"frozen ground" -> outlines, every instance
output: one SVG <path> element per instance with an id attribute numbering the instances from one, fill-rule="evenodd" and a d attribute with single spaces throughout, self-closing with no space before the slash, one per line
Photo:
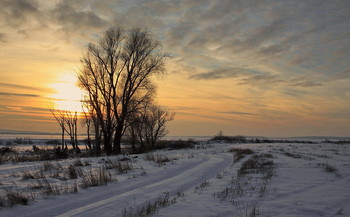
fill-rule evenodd
<path id="1" fill-rule="evenodd" d="M 350 145 L 322 144 L 242 144 L 238 145 L 211 143 L 203 143 L 194 149 L 180 150 L 162 150 L 147 155 L 129 156 L 130 162 L 123 156 L 72 159 L 48 162 L 14 163 L 0 164 L 0 194 L 4 196 L 8 192 L 20 192 L 35 199 L 27 205 L 16 205 L 12 207 L 0 207 L 0 216 L 34 216 L 92 216 L 137 216 L 149 212 L 154 216 L 212 217 L 221 216 L 339 216 L 350 216 Z M 98 171 L 102 171 L 112 180 L 106 185 L 84 188 L 83 181 L 89 174 L 98 176 Z M 230 153 L 231 148 L 250 149 L 255 152 L 239 156 L 237 150 Z M 74 165 L 74 169 L 68 170 L 69 165 Z M 250 164 L 255 159 L 257 164 Z"/>

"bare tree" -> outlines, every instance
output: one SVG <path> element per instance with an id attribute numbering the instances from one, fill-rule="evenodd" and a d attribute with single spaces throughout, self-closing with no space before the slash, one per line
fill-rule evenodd
<path id="1" fill-rule="evenodd" d="M 49 109 L 51 113 L 54 117 L 58 123 L 61 129 L 61 148 L 63 149 L 67 148 L 67 144 L 66 146 L 64 135 L 65 137 L 65 118 L 66 118 L 64 113 L 60 110 L 56 109 L 53 108 L 52 103 L 50 103 L 49 108 Z"/>
<path id="2" fill-rule="evenodd" d="M 76 111 L 69 111 L 68 110 L 61 112 L 64 114 L 65 118 L 64 117 L 66 127 L 64 128 L 66 132 L 70 137 L 72 147 L 76 152 L 80 152 L 80 149 L 78 145 L 77 134 L 78 115 L 78 112 Z"/>
<path id="3" fill-rule="evenodd" d="M 84 121 L 81 123 L 86 127 L 87 137 L 87 145 L 89 150 L 92 150 L 98 153 L 101 151 L 100 142 L 101 144 L 101 136 L 99 124 L 97 117 L 93 108 L 89 102 L 87 101 L 83 102 L 83 107 Z M 93 134 L 95 135 L 95 139 L 93 141 L 91 138 L 92 133 Z"/>
<path id="4" fill-rule="evenodd" d="M 153 91 L 153 86 L 150 80 L 151 75 L 165 72 L 164 59 L 168 56 L 160 51 L 160 45 L 158 41 L 154 40 L 148 32 L 137 28 L 126 31 L 116 27 L 112 27 L 106 30 L 103 36 L 97 44 L 89 43 L 87 52 L 81 59 L 82 65 L 78 77 L 80 86 L 86 93 L 86 99 L 89 103 L 103 135 L 104 150 L 109 154 L 113 151 L 116 153 L 121 153 L 120 143 L 123 135 L 126 129 L 126 121 L 130 114 L 140 106 L 140 104 L 150 96 Z"/>
<path id="5" fill-rule="evenodd" d="M 87 112 L 83 110 L 84 120 L 82 122 L 82 126 L 85 126 L 86 128 L 87 136 L 87 140 L 85 145 L 87 150 L 92 150 L 92 142 L 91 138 L 92 126 L 92 116 Z"/>
<path id="6" fill-rule="evenodd" d="M 139 152 L 145 152 L 156 148 L 156 144 L 159 139 L 167 135 L 168 132 L 166 127 L 166 123 L 174 119 L 175 113 L 170 113 L 166 111 L 159 106 L 154 105 L 147 103 L 142 109 L 138 111 L 129 119 L 131 123 L 128 129 L 129 134 L 131 137 L 133 148 L 135 151 L 135 143 L 139 143 Z"/>
<path id="7" fill-rule="evenodd" d="M 49 108 L 50 111 L 57 121 L 61 129 L 62 144 L 61 145 L 62 150 L 67 148 L 67 146 L 65 142 L 65 133 L 67 133 L 70 137 L 72 147 L 74 151 L 80 152 L 79 145 L 78 147 L 77 132 L 78 116 L 78 112 L 76 111 L 70 111 L 58 109 L 55 109 L 52 103 L 50 103 Z"/>

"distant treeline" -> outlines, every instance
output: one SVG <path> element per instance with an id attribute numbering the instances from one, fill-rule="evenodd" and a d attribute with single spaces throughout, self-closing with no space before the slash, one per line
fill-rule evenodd
<path id="1" fill-rule="evenodd" d="M 213 137 L 210 141 L 222 141 L 230 143 L 294 143 L 313 144 L 322 143 L 341 144 L 350 144 L 350 140 L 336 140 L 338 141 L 330 140 L 324 140 L 319 142 L 317 141 L 304 140 L 286 139 L 278 139 L 258 138 L 247 138 L 244 136 L 230 136 L 218 135 Z"/>
<path id="2" fill-rule="evenodd" d="M 325 143 L 338 144 L 350 144 L 350 140 L 339 140 L 335 141 L 331 140 L 325 140 L 321 142 Z"/>

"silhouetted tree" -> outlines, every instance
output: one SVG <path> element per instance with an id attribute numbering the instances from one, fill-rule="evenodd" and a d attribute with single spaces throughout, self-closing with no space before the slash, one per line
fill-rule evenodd
<path id="1" fill-rule="evenodd" d="M 50 102 L 50 104 L 49 109 L 51 113 L 54 117 L 58 123 L 61 129 L 61 144 L 62 150 L 68 147 L 66 145 L 65 142 L 65 137 L 64 139 L 65 133 L 65 116 L 63 112 L 61 110 L 55 109 L 54 108 Z"/>
<path id="2" fill-rule="evenodd" d="M 138 152 L 144 152 L 155 149 L 157 141 L 161 138 L 167 135 L 168 132 L 166 127 L 166 123 L 174 119 L 175 113 L 170 113 L 159 106 L 154 105 L 150 103 L 146 103 L 143 108 L 135 112 L 129 120 L 130 124 L 128 128 L 128 132 L 131 139 L 132 147 L 135 152 L 136 148 L 135 143 L 139 144 Z"/>
<path id="3" fill-rule="evenodd" d="M 66 133 L 70 136 L 71 143 L 73 150 L 74 150 L 79 153 L 80 151 L 80 149 L 78 145 L 77 134 L 78 115 L 78 112 L 76 111 L 71 111 L 65 110 L 67 111 L 63 111 L 65 118 L 64 117 L 66 127 L 65 128 Z"/>
<path id="4" fill-rule="evenodd" d="M 160 51 L 160 43 L 152 38 L 148 31 L 137 28 L 126 31 L 117 27 L 111 27 L 105 31 L 104 35 L 97 44 L 91 43 L 88 46 L 88 50 L 81 60 L 81 66 L 78 78 L 80 86 L 86 93 L 86 99 L 89 103 L 89 108 L 92 109 L 99 127 L 104 137 L 102 137 L 105 151 L 109 154 L 113 151 L 116 153 L 121 153 L 120 141 L 126 129 L 128 116 L 139 107 L 142 102 L 149 98 L 154 89 L 150 79 L 151 75 L 165 72 L 164 61 L 167 55 Z"/>
<path id="5" fill-rule="evenodd" d="M 58 122 L 61 129 L 62 144 L 61 145 L 62 150 L 67 148 L 64 137 L 66 132 L 69 136 L 71 141 L 72 148 L 77 152 L 80 152 L 80 149 L 78 145 L 77 134 L 78 115 L 78 111 L 72 111 L 57 109 L 55 109 L 52 103 L 50 103 L 49 108 L 50 111 L 55 118 L 57 122 Z"/>

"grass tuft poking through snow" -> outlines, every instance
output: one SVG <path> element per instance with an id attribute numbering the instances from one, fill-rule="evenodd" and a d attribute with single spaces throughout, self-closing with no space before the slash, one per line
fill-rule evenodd
<path id="1" fill-rule="evenodd" d="M 122 211 L 122 216 L 125 217 L 142 217 L 151 215 L 156 214 L 159 210 L 159 209 L 170 205 L 174 203 L 176 203 L 176 197 L 170 198 L 169 193 L 170 192 L 166 192 L 164 193 L 165 195 L 161 197 L 160 197 L 154 201 L 148 202 L 138 207 L 132 207 L 124 208 Z"/>
<path id="2" fill-rule="evenodd" d="M 97 170 L 99 171 L 93 172 L 91 171 L 86 174 L 83 175 L 81 186 L 83 188 L 87 188 L 102 185 L 107 185 L 110 181 L 111 183 L 112 179 L 111 174 L 107 172 L 105 167 L 101 167 Z"/>
<path id="3" fill-rule="evenodd" d="M 338 169 L 334 166 L 327 163 L 319 163 L 318 166 L 324 168 L 324 171 L 330 173 L 334 173 L 336 177 L 340 178 L 341 176 Z"/>
<path id="4" fill-rule="evenodd" d="M 195 191 L 202 190 L 207 187 L 210 183 L 208 180 L 205 180 L 197 186 L 195 187 Z"/>
<path id="5" fill-rule="evenodd" d="M 132 161 L 131 160 L 123 161 L 117 160 L 113 161 L 109 159 L 106 162 L 106 169 L 108 170 L 113 169 L 119 174 L 125 174 L 129 172 L 130 171 L 134 170 L 134 166 Z"/>
<path id="6" fill-rule="evenodd" d="M 229 152 L 233 152 L 234 154 L 234 163 L 237 163 L 238 162 L 243 158 L 248 155 L 250 155 L 254 153 L 254 151 L 250 149 L 246 148 L 245 149 L 237 148 L 233 148 L 229 150 Z"/>
<path id="7" fill-rule="evenodd" d="M 171 162 L 178 159 L 175 157 L 170 157 L 166 155 L 162 154 L 155 153 L 151 152 L 152 153 L 147 153 L 145 156 L 145 160 L 150 161 L 152 161 L 158 164 L 158 166 L 160 166 L 164 165 L 168 162 Z"/>
<path id="8" fill-rule="evenodd" d="M 33 194 L 27 194 L 20 191 L 12 190 L 7 189 L 6 192 L 5 197 L 0 198 L 0 203 L 2 206 L 6 206 L 7 205 L 11 207 L 15 205 L 28 205 L 29 201 L 34 201 L 35 198 Z"/>
<path id="9" fill-rule="evenodd" d="M 252 173 L 260 173 L 265 175 L 269 177 L 273 176 L 274 167 L 273 169 L 273 161 L 269 159 L 272 158 L 272 154 L 255 154 L 241 165 L 241 167 L 238 171 L 239 176 Z"/>

